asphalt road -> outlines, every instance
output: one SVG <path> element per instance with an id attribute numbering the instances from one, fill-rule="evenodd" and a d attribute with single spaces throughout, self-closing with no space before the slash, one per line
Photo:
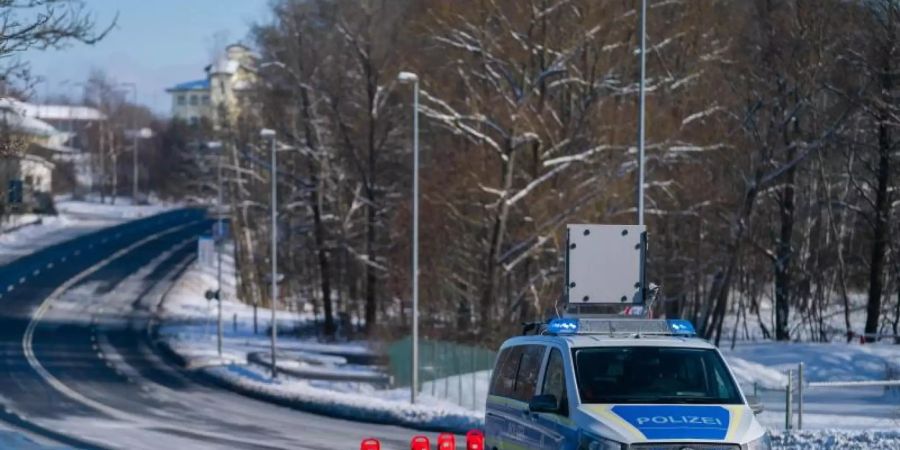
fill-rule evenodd
<path id="1" fill-rule="evenodd" d="M 105 229 L 28 255 L 0 268 L 0 430 L 0 445 L 4 448 L 63 448 L 192 449 L 196 448 L 355 449 L 363 437 L 380 437 L 385 448 L 406 449 L 413 430 L 326 418 L 250 399 L 208 384 L 163 358 L 154 346 L 148 334 L 156 308 L 175 279 L 194 258 L 197 237 L 210 229 L 211 222 L 198 210 L 179 210 Z"/>

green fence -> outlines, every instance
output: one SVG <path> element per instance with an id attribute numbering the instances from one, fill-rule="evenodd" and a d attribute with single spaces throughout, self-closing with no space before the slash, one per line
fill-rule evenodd
<path id="1" fill-rule="evenodd" d="M 454 402 L 461 406 L 478 410 L 483 409 L 488 385 L 496 356 L 496 352 L 485 348 L 442 341 L 420 340 L 419 351 L 419 388 L 421 393 Z M 408 387 L 411 383 L 411 336 L 392 343 L 388 348 L 389 368 L 396 387 Z"/>

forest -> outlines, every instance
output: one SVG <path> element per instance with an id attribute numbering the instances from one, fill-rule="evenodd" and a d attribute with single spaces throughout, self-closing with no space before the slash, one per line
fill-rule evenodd
<path id="1" fill-rule="evenodd" d="M 223 145 L 225 187 L 244 301 L 269 304 L 269 146 L 258 131 L 265 127 L 277 132 L 279 265 L 285 302 L 312 305 L 325 336 L 403 336 L 408 330 L 411 292 L 412 86 L 396 81 L 399 71 L 412 71 L 420 77 L 420 275 L 422 331 L 430 337 L 494 345 L 526 322 L 548 318 L 562 299 L 566 223 L 636 224 L 639 2 L 634 0 L 274 0 L 271 18 L 255 25 L 248 42 L 258 53 L 258 87 L 244 97 L 240 114 L 224 110 L 210 128 Z M 649 242 L 648 279 L 660 286 L 657 313 L 692 320 L 704 336 L 719 344 L 738 339 L 830 341 L 900 339 L 900 146 L 900 0 L 650 0 L 647 19 L 647 153 L 645 195 Z M 216 161 L 200 151 L 178 170 L 185 191 L 215 190 Z"/>

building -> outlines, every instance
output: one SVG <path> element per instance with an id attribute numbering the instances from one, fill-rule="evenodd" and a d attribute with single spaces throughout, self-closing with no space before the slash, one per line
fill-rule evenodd
<path id="1" fill-rule="evenodd" d="M 74 189 L 89 189 L 94 181 L 89 147 L 88 130 L 107 119 L 103 113 L 95 108 L 73 105 L 48 105 L 28 103 L 11 98 L 0 98 L 0 132 L 2 147 L 0 151 L 0 188 L 3 192 L 2 202 L 6 204 L 13 203 L 33 204 L 36 197 L 49 197 L 53 190 L 53 179 L 54 171 L 60 162 L 72 163 L 76 185 Z"/>
<path id="2" fill-rule="evenodd" d="M 202 119 L 212 119 L 212 112 L 210 96 L 210 84 L 208 79 L 202 79 L 181 83 L 167 90 L 168 93 L 172 95 L 172 116 L 193 124 L 197 124 Z"/>
<path id="3" fill-rule="evenodd" d="M 166 91 L 172 96 L 172 117 L 196 124 L 205 119 L 216 123 L 223 112 L 231 116 L 239 113 L 241 101 L 252 88 L 257 80 L 256 64 L 258 58 L 250 49 L 241 44 L 232 44 L 226 48 L 223 54 L 205 68 L 206 78 L 177 84 Z"/>

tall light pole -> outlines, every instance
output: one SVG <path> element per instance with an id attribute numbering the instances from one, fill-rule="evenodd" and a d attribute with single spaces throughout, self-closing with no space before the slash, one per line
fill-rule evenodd
<path id="1" fill-rule="evenodd" d="M 139 137 L 136 133 L 133 137 L 133 152 L 132 156 L 133 167 L 132 200 L 135 205 L 137 203 L 138 183 L 138 141 Z M 132 91 L 133 99 L 133 106 L 137 108 L 137 99 L 138 95 L 137 90 L 137 85 L 134 83 L 120 83 L 120 86 L 127 87 Z M 133 124 L 134 129 L 137 129 L 137 122 L 136 118 L 133 118 Z"/>
<path id="2" fill-rule="evenodd" d="M 217 288 L 215 298 L 218 304 L 217 311 L 217 345 L 218 357 L 222 357 L 223 328 L 222 307 L 222 247 L 223 243 L 222 239 L 224 235 L 223 230 L 223 214 L 222 210 L 223 206 L 222 161 L 223 145 L 219 142 L 214 141 L 206 144 L 208 148 L 217 152 L 217 203 L 216 207 L 217 217 L 217 226 L 214 241 L 216 246 L 217 260 Z"/>
<path id="3" fill-rule="evenodd" d="M 269 140 L 270 145 L 271 159 L 270 175 L 271 181 L 271 306 L 271 370 L 272 378 L 277 378 L 276 355 L 277 333 L 276 308 L 278 295 L 277 276 L 277 172 L 276 145 L 276 132 L 271 129 L 262 129 L 260 133 L 261 137 Z"/>
<path id="4" fill-rule="evenodd" d="M 418 238 L 419 216 L 419 131 L 418 127 L 419 105 L 419 78 L 417 74 L 410 72 L 401 72 L 398 76 L 398 81 L 405 84 L 413 84 L 414 103 L 413 124 L 413 223 L 412 273 L 412 367 L 410 395 L 411 403 L 415 403 L 418 389 L 419 354 L 418 341 L 418 304 L 419 288 L 418 284 L 419 274 L 418 252 L 419 248 Z"/>
<path id="5" fill-rule="evenodd" d="M 639 159 L 638 164 L 638 187 L 637 191 L 638 201 L 638 225 L 644 225 L 644 212 L 645 148 L 645 100 L 646 96 L 645 89 L 646 63 L 646 26 L 647 0 L 641 0 L 640 28 L 640 75 L 639 98 L 638 148 Z"/>

